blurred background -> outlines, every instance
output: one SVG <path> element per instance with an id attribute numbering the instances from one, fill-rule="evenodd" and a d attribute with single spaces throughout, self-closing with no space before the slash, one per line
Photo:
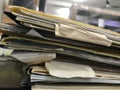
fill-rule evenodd
<path id="1" fill-rule="evenodd" d="M 120 32 L 120 0 L 10 0 L 10 4 L 12 4 L 20 6 L 24 6 L 28 8 L 33 9 L 37 11 L 41 11 L 50 14 L 65 18 L 74 20 L 82 22 L 89 24 L 90 24 L 104 28 L 113 30 L 117 32 Z M 21 2 L 20 4 L 18 3 Z"/>

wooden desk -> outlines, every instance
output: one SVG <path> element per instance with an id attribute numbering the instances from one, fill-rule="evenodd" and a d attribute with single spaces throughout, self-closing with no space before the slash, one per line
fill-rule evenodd
<path id="1" fill-rule="evenodd" d="M 16 22 L 13 21 L 8 17 L 4 14 L 3 17 L 3 23 L 9 23 L 14 24 Z"/>

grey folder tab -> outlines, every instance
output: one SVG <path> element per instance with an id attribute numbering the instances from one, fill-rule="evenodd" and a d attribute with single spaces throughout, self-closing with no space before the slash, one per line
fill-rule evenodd
<path id="1" fill-rule="evenodd" d="M 20 61 L 25 63 L 31 65 L 39 64 L 47 61 L 50 61 L 56 58 L 56 54 L 54 53 L 49 53 L 35 52 L 23 52 L 25 53 L 21 52 L 17 52 L 19 53 L 10 54 L 12 55 L 9 55 L 15 58 Z"/>

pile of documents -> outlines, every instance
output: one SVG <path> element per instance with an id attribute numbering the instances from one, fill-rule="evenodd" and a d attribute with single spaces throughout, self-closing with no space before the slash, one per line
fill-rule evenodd
<path id="1" fill-rule="evenodd" d="M 15 24 L 1 24 L 0 26 L 1 40 L 0 44 L 1 46 L 1 51 L 0 53 L 1 55 L 10 57 L 20 61 L 30 66 L 30 68 L 26 71 L 30 76 L 30 81 L 32 85 L 33 85 L 33 90 L 38 90 L 34 88 L 35 85 L 47 85 L 54 88 L 58 86 L 58 90 L 61 85 L 72 86 L 76 85 L 80 86 L 82 84 L 103 84 L 120 85 L 120 34 L 115 32 L 97 27 L 79 22 L 50 15 L 41 12 L 37 12 L 33 10 L 27 9 L 23 7 L 15 6 L 10 6 L 10 12 L 6 11 L 5 14 L 17 23 Z M 77 87 L 80 88 L 82 87 Z"/>

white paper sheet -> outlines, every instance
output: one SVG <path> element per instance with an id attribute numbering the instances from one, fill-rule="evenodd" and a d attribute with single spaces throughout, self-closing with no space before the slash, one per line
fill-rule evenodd
<path id="1" fill-rule="evenodd" d="M 48 70 L 49 74 L 56 77 L 65 78 L 81 77 L 85 78 L 84 77 L 86 78 L 89 77 L 95 77 L 95 73 L 90 66 L 80 64 L 76 64 L 64 62 L 56 61 L 52 60 L 54 61 L 46 62 L 45 65 L 46 69 Z"/>

